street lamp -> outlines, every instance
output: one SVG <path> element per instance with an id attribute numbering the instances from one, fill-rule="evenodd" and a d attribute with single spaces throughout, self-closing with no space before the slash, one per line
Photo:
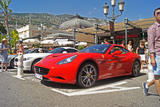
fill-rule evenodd
<path id="1" fill-rule="evenodd" d="M 73 30 L 73 35 L 74 47 L 76 47 L 76 35 L 77 29 L 75 27 Z"/>
<path id="2" fill-rule="evenodd" d="M 120 11 L 120 14 L 119 15 L 115 15 L 115 6 L 116 6 L 116 0 L 111 0 L 111 4 L 113 9 L 112 9 L 112 16 L 108 16 L 108 13 L 109 13 L 109 7 L 107 3 L 106 2 L 103 8 L 104 9 L 104 14 L 106 16 L 106 18 L 111 19 L 112 22 L 113 22 L 112 26 L 113 25 L 112 28 L 114 28 L 114 23 L 117 18 L 122 15 L 122 12 L 124 11 L 124 4 L 126 3 L 123 0 L 120 0 L 120 2 L 118 3 L 118 6 L 119 6 L 119 11 Z M 113 42 L 114 42 L 114 39 L 113 39 Z M 113 29 L 114 30 L 114 29 Z M 113 32 L 114 32 L 114 31 Z M 113 37 L 114 38 L 114 37 Z"/>

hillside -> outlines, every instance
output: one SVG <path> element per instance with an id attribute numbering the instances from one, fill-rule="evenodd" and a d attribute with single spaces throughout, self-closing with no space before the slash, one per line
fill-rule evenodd
<path id="1" fill-rule="evenodd" d="M 61 24 L 66 21 L 71 20 L 71 18 L 74 16 L 72 15 L 65 14 L 61 15 L 54 15 L 46 13 L 13 13 L 9 15 L 9 24 L 11 28 L 15 28 L 16 24 L 18 28 L 19 27 L 23 26 L 30 23 L 28 22 L 30 22 L 34 25 L 40 26 L 41 23 L 49 27 L 54 26 L 58 27 Z M 90 18 L 84 17 L 84 19 L 89 21 L 93 24 L 97 23 L 100 24 L 104 25 L 105 24 L 105 20 L 96 18 Z M 0 19 L 3 23 L 3 17 L 1 13 L 0 15 Z"/>

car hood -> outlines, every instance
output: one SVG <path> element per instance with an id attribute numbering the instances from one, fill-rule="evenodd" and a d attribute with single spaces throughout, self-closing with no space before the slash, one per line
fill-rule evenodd
<path id="1" fill-rule="evenodd" d="M 77 55 L 77 59 L 79 56 L 83 56 L 79 58 L 82 58 L 80 59 L 85 58 L 83 59 L 90 58 L 94 58 L 95 55 L 95 57 L 98 56 L 98 57 L 103 54 L 93 53 L 81 53 L 77 52 L 79 53 L 69 53 L 63 54 L 65 53 L 57 54 L 52 54 L 43 59 L 44 60 L 38 61 L 40 62 L 36 64 L 37 66 L 46 67 L 49 65 L 53 65 L 59 62 L 59 61 L 63 61 L 61 60 L 68 58 L 72 56 Z"/>
<path id="2" fill-rule="evenodd" d="M 52 63 L 57 63 L 57 62 L 62 60 L 71 56 L 77 55 L 77 53 L 69 53 L 63 54 L 65 53 L 61 53 L 57 54 L 52 54 L 48 56 L 41 61 L 40 60 L 41 64 L 43 64 L 47 63 L 49 65 L 50 63 L 54 64 Z"/>
<path id="3" fill-rule="evenodd" d="M 44 57 L 50 55 L 52 53 L 27 53 L 29 54 L 24 54 L 23 57 L 25 58 L 32 57 L 36 58 L 34 57 Z"/>
<path id="4" fill-rule="evenodd" d="M 17 55 L 8 55 L 8 59 L 11 59 L 17 57 L 19 55 L 15 54 Z"/>

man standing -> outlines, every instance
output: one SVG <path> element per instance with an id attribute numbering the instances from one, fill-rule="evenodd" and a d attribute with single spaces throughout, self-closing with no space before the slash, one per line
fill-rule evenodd
<path id="1" fill-rule="evenodd" d="M 0 49 L 2 52 L 1 53 L 2 59 L 2 63 L 1 68 L 3 73 L 4 69 L 3 69 L 5 66 L 5 71 L 9 71 L 7 70 L 8 62 L 8 49 L 9 49 L 7 44 L 8 40 L 4 38 L 2 41 L 1 49 Z"/>
<path id="2" fill-rule="evenodd" d="M 147 83 L 143 83 L 143 86 L 145 95 L 148 95 L 148 90 L 151 85 L 155 84 L 155 87 L 159 96 L 160 96 L 160 8 L 156 8 L 158 9 L 155 9 L 154 14 L 154 18 L 155 16 L 156 21 L 148 30 L 148 45 L 150 56 L 151 64 L 153 68 L 154 74 L 154 80 L 151 80 L 153 81 Z"/>

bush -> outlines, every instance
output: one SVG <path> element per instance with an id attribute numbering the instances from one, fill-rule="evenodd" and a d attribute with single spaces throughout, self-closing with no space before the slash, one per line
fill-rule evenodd
<path id="1" fill-rule="evenodd" d="M 81 50 L 85 48 L 83 45 L 79 45 L 78 48 L 78 50 Z"/>

